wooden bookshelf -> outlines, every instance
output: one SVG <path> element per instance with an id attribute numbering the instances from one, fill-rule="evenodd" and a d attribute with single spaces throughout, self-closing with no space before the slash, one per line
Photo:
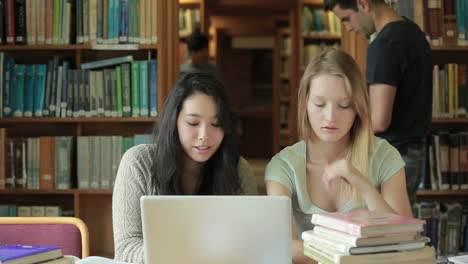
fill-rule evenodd
<path id="1" fill-rule="evenodd" d="M 135 60 L 157 59 L 158 65 L 158 114 L 162 109 L 163 104 L 170 90 L 179 78 L 179 66 L 177 62 L 178 51 L 177 47 L 179 40 L 178 31 L 178 3 L 174 1 L 167 1 L 157 0 L 157 7 L 157 44 L 147 44 L 105 45 L 80 45 L 0 45 L 0 51 L 13 58 L 17 64 L 46 64 L 49 59 L 56 55 L 63 57 L 70 61 L 70 69 L 79 69 L 82 63 L 121 56 L 133 55 Z M 90 254 L 113 258 L 114 254 L 112 223 L 112 190 L 81 190 L 77 189 L 61 190 L 42 190 L 6 189 L 0 191 L 0 199 L 3 204 L 32 205 L 56 205 L 67 210 L 73 210 L 75 216 L 82 219 L 88 226 L 90 233 Z M 158 121 L 158 117 L 91 117 L 69 118 L 43 117 L 45 118 L 0 118 L 0 128 L 6 128 L 7 137 L 19 138 L 49 136 L 74 136 L 76 141 L 76 136 L 107 136 L 112 135 L 131 136 L 136 134 L 151 133 L 154 123 Z M 76 183 L 76 159 L 72 159 L 72 182 Z"/>
<path id="2" fill-rule="evenodd" d="M 432 123 L 435 124 L 463 124 L 468 125 L 468 118 L 433 118 Z"/>

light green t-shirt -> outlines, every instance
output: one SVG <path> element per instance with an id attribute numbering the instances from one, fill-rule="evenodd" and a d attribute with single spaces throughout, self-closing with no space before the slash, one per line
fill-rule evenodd
<path id="1" fill-rule="evenodd" d="M 301 141 L 284 149 L 272 158 L 266 168 L 265 175 L 265 181 L 274 181 L 278 182 L 291 191 L 292 208 L 296 223 L 299 239 L 302 232 L 313 229 L 313 224 L 310 222 L 312 213 L 324 213 L 325 211 L 310 202 L 306 181 L 306 145 L 305 141 Z M 379 191 L 380 186 L 398 172 L 405 164 L 398 150 L 389 144 L 386 140 L 374 136 L 374 151 L 370 160 L 369 170 L 370 180 Z M 365 209 L 354 203 L 350 200 L 340 211 L 364 210 Z"/>

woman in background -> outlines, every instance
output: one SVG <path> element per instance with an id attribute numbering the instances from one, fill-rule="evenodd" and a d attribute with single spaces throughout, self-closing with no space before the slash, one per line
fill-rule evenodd
<path id="1" fill-rule="evenodd" d="M 165 103 L 161 117 L 154 130 L 154 144 L 145 144 L 136 146 L 128 150 L 122 158 L 117 174 L 113 194 L 113 225 L 116 260 L 134 263 L 144 263 L 144 258 L 140 198 L 144 195 L 237 195 L 241 194 L 252 195 L 257 194 L 256 179 L 249 165 L 239 154 L 239 137 L 236 133 L 237 119 L 223 90 L 223 86 L 215 77 L 201 73 L 188 73 L 180 80 L 171 91 Z"/>
<path id="2" fill-rule="evenodd" d="M 350 56 L 342 51 L 331 49 L 315 57 L 307 67 L 302 78 L 298 94 L 298 124 L 301 141 L 292 146 L 286 148 L 272 158 L 266 169 L 265 178 L 268 195 L 290 196 L 292 203 L 293 263 L 314 263 L 303 254 L 303 243 L 300 238 L 302 232 L 313 229 L 311 222 L 311 215 L 317 213 L 358 210 L 369 210 L 394 213 L 407 216 L 412 214 L 406 190 L 404 163 L 398 151 L 385 140 L 375 137 L 372 131 L 369 102 L 366 85 L 358 66 Z"/>

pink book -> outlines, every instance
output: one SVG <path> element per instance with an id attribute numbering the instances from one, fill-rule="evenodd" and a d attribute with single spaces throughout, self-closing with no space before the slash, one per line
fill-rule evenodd
<path id="1" fill-rule="evenodd" d="M 395 234 L 415 232 L 423 231 L 423 227 L 425 221 L 410 217 L 406 217 L 394 214 L 369 211 L 352 211 L 348 212 L 338 212 L 318 214 L 313 214 L 312 217 L 311 222 L 316 225 L 358 236 L 377 236 Z"/>

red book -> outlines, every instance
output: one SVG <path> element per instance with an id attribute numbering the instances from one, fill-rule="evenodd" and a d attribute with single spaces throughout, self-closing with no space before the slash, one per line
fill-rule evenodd
<path id="1" fill-rule="evenodd" d="M 371 211 L 352 211 L 348 212 L 339 212 L 319 214 L 313 214 L 311 221 L 313 224 L 339 231 L 358 236 L 376 236 L 423 231 L 424 220 L 387 213 L 383 213 Z"/>
<path id="2" fill-rule="evenodd" d="M 5 3 L 5 27 L 6 43 L 10 45 L 14 45 L 15 43 L 16 38 L 15 29 L 15 5 L 14 0 L 6 0 Z"/>

